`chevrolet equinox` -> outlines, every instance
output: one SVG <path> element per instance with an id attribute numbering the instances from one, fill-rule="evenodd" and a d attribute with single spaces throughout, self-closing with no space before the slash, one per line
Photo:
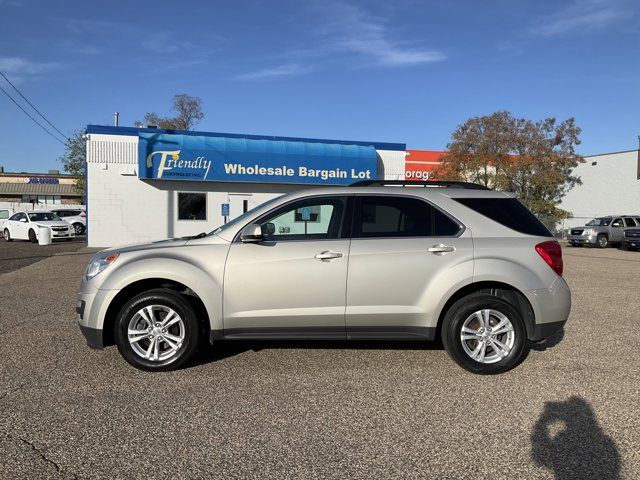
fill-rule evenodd
<path id="1" fill-rule="evenodd" d="M 512 195 L 461 182 L 429 182 L 409 184 L 397 181 L 364 181 L 349 187 L 314 188 L 274 198 L 208 234 L 105 250 L 93 256 L 84 274 L 76 308 L 79 325 L 90 347 L 99 348 L 115 343 L 124 359 L 137 368 L 156 371 L 174 369 L 188 363 L 201 343 L 229 340 L 287 339 L 432 341 L 440 337 L 448 354 L 462 367 L 474 373 L 490 374 L 503 372 L 515 366 L 522 357 L 528 340 L 540 341 L 563 327 L 571 308 L 570 291 L 563 277 L 562 249 L 544 225 Z"/>

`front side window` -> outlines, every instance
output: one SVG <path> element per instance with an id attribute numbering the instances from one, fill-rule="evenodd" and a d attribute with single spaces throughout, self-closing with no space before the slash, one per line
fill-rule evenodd
<path id="1" fill-rule="evenodd" d="M 206 193 L 188 193 L 178 192 L 178 220 L 206 220 L 207 216 L 206 209 Z"/>
<path id="2" fill-rule="evenodd" d="M 354 227 L 354 238 L 414 237 L 455 236 L 462 228 L 453 220 L 432 205 L 420 199 L 409 197 L 375 196 L 356 197 Z"/>
<path id="3" fill-rule="evenodd" d="M 23 214 L 19 213 L 17 213 L 13 215 L 9 218 L 9 220 L 14 221 L 19 221 Z"/>
<path id="4" fill-rule="evenodd" d="M 634 227 L 636 226 L 635 222 L 633 218 L 624 218 L 625 225 L 628 227 Z"/>
<path id="5" fill-rule="evenodd" d="M 617 218 L 612 222 L 611 226 L 614 227 L 622 227 L 623 225 L 622 220 L 621 218 Z"/>
<path id="6" fill-rule="evenodd" d="M 298 201 L 280 208 L 258 222 L 267 241 L 298 240 L 320 240 L 344 238 L 345 233 L 344 222 L 347 201 L 345 197 L 328 197 L 324 198 L 313 198 Z"/>

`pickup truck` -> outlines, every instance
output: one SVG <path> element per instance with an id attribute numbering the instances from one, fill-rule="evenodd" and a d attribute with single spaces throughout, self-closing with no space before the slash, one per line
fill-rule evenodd
<path id="1" fill-rule="evenodd" d="M 636 227 L 640 227 L 640 215 L 622 215 L 618 216 L 608 216 L 595 218 L 582 227 L 577 227 L 571 228 L 568 237 L 569 244 L 574 247 L 579 247 L 585 245 L 596 246 L 600 248 L 605 248 L 611 245 L 620 245 L 623 241 L 623 235 L 625 228 Z"/>

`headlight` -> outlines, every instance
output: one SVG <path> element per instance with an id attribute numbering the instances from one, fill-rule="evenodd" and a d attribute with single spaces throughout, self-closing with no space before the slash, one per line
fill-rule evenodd
<path id="1" fill-rule="evenodd" d="M 586 229 L 585 228 L 584 234 L 586 234 L 588 236 L 594 235 L 596 233 L 595 230 L 596 229 L 590 228 Z"/>
<path id="2" fill-rule="evenodd" d="M 84 275 L 86 280 L 90 280 L 117 260 L 119 253 L 113 254 L 105 254 L 94 257 L 90 262 L 87 267 Z"/>

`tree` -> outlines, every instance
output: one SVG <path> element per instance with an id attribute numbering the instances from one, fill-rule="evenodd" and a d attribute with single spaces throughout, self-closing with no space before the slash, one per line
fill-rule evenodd
<path id="1" fill-rule="evenodd" d="M 575 152 L 575 146 L 580 144 L 580 128 L 576 126 L 573 117 L 558 123 L 554 117 L 535 122 L 522 118 L 514 118 L 509 112 L 499 111 L 490 115 L 471 118 L 456 128 L 447 147 L 448 151 L 442 158 L 442 162 L 433 175 L 439 180 L 459 180 L 476 182 L 497 190 L 514 192 L 528 208 L 549 222 L 554 223 L 563 218 L 568 218 L 572 214 L 557 207 L 568 190 L 581 182 L 579 177 L 573 175 L 573 169 L 585 159 Z"/>
<path id="2" fill-rule="evenodd" d="M 142 122 L 138 121 L 135 122 L 136 126 L 140 126 L 144 124 L 155 125 L 162 129 L 189 130 L 205 117 L 202 111 L 202 99 L 185 94 L 176 94 L 173 99 L 171 110 L 178 114 L 174 117 L 162 117 L 154 112 L 146 113 Z"/>
<path id="3" fill-rule="evenodd" d="M 65 151 L 63 155 L 59 157 L 59 161 L 63 164 L 64 171 L 77 177 L 75 188 L 76 192 L 84 198 L 85 192 L 86 170 L 86 143 L 83 130 L 77 130 L 71 135 L 65 144 Z"/>

